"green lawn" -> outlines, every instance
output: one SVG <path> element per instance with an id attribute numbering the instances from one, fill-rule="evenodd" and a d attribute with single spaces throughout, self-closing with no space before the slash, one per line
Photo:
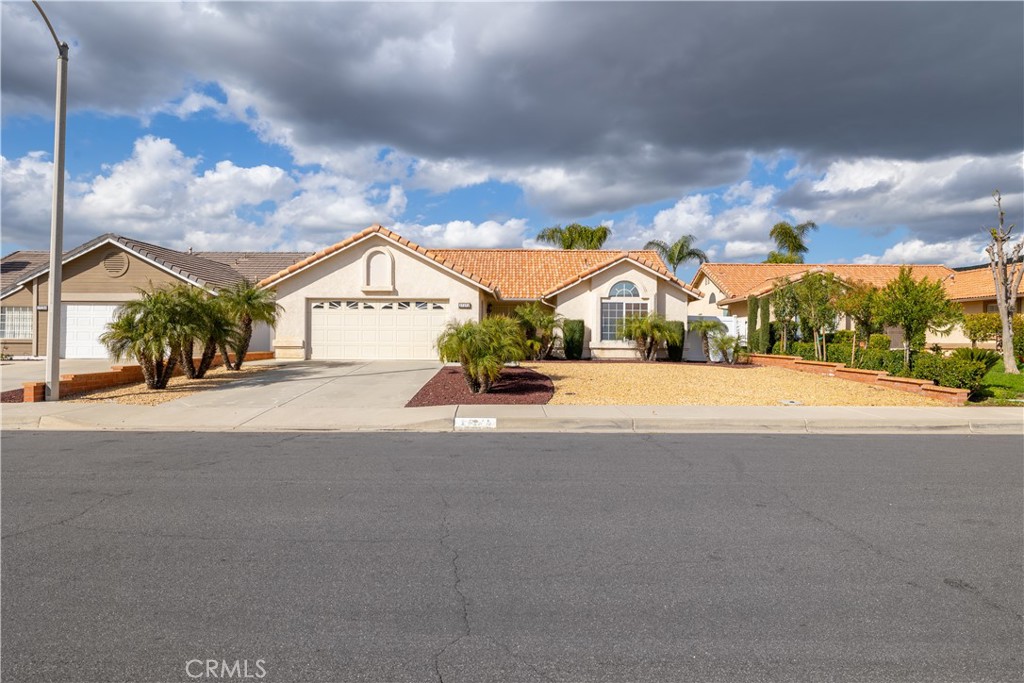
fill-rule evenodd
<path id="1" fill-rule="evenodd" d="M 984 376 L 984 388 L 978 398 L 982 403 L 989 404 L 1021 405 L 1013 399 L 1024 399 L 1024 374 L 1012 375 L 1004 373 L 1002 361 Z"/>

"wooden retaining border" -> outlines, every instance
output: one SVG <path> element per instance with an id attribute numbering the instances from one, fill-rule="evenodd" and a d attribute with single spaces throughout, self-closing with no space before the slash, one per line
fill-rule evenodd
<path id="1" fill-rule="evenodd" d="M 142 382 L 144 378 L 140 365 L 113 365 L 110 371 L 103 372 L 62 374 L 60 378 L 61 394 L 71 394 Z M 24 387 L 23 402 L 41 402 L 45 400 L 45 382 L 25 382 Z M 265 360 L 273 359 L 276 354 L 272 351 L 250 352 L 246 354 L 246 361 Z M 221 355 L 217 353 L 211 367 L 215 367 L 223 363 Z M 182 375 L 180 364 L 175 370 L 174 376 Z"/>
<path id="2" fill-rule="evenodd" d="M 798 356 L 787 356 L 767 354 L 749 354 L 750 362 L 755 365 L 773 367 L 778 367 L 821 375 L 830 376 L 871 385 L 885 387 L 917 394 L 942 401 L 954 405 L 961 406 L 967 403 L 969 390 L 938 386 L 929 380 L 890 376 L 889 372 L 849 368 L 841 363 L 807 361 Z"/>

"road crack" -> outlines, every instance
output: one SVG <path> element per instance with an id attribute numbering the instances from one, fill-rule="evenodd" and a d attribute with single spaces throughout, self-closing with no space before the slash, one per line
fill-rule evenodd
<path id="1" fill-rule="evenodd" d="M 26 534 L 56 526 L 66 525 L 67 523 L 83 517 L 84 515 L 111 500 L 124 497 L 130 495 L 132 491 L 127 491 L 122 493 L 106 494 L 98 501 L 73 515 L 57 520 L 19 531 L 14 532 L 1 536 L 0 539 L 4 540 Z"/>
<path id="2" fill-rule="evenodd" d="M 462 631 L 458 636 L 447 643 L 433 656 L 434 671 L 439 683 L 444 683 L 444 678 L 440 668 L 440 660 L 449 649 L 465 638 L 471 636 L 471 629 L 468 610 L 468 600 L 461 587 L 462 575 L 459 565 L 459 554 L 458 549 L 450 545 L 449 540 L 451 535 L 450 512 L 450 506 L 444 494 L 438 491 L 443 505 L 442 518 L 442 532 L 438 542 L 443 551 L 450 553 L 452 582 L 451 587 L 458 597 L 460 612 Z"/>

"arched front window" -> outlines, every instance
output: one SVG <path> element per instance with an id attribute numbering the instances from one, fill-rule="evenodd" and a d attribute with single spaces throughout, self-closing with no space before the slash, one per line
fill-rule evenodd
<path id="1" fill-rule="evenodd" d="M 394 287 L 394 262 L 391 254 L 382 249 L 373 249 L 364 256 L 364 266 L 363 289 L 369 291 L 391 291 Z"/>
<path id="2" fill-rule="evenodd" d="M 711 304 L 715 304 L 716 302 L 716 297 L 715 293 L 712 292 L 709 297 L 709 303 Z"/>
<path id="3" fill-rule="evenodd" d="M 601 341 L 613 341 L 621 339 L 618 328 L 620 321 L 628 317 L 642 317 L 648 315 L 648 307 L 647 302 L 640 299 L 640 292 L 637 286 L 629 281 L 619 281 L 609 289 L 608 296 L 601 301 Z"/>

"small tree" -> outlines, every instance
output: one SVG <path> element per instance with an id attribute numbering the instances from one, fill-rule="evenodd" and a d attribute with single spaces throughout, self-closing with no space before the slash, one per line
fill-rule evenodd
<path id="1" fill-rule="evenodd" d="M 1000 336 L 1002 328 L 1002 323 L 998 313 L 965 314 L 962 326 L 965 336 L 971 341 L 972 347 L 976 347 L 978 342 L 998 340 L 1001 348 L 1001 341 Z"/>
<path id="2" fill-rule="evenodd" d="M 841 282 L 831 273 L 814 272 L 809 274 L 791 286 L 798 305 L 799 317 L 812 332 L 816 359 L 822 361 L 826 359 L 825 335 L 834 329 L 837 311 L 835 303 L 842 289 Z"/>
<path id="3" fill-rule="evenodd" d="M 864 339 L 868 339 L 872 333 L 880 332 L 882 328 L 878 323 L 878 298 L 879 292 L 877 287 L 861 282 L 854 282 L 846 287 L 836 300 L 836 306 L 839 311 L 847 316 L 854 322 L 851 352 L 851 364 L 856 363 L 857 338 L 859 333 Z"/>
<path id="4" fill-rule="evenodd" d="M 879 318 L 883 324 L 900 328 L 903 333 L 904 363 L 909 367 L 911 344 L 915 338 L 923 338 L 927 331 L 947 335 L 955 323 L 962 319 L 962 308 L 957 304 L 948 300 L 941 282 L 937 280 L 931 281 L 926 277 L 916 281 L 909 266 L 900 268 L 898 276 L 887 284 L 879 293 L 878 306 Z"/>
<path id="5" fill-rule="evenodd" d="M 1005 213 L 1001 206 L 1001 195 L 998 190 L 993 193 L 998 213 L 998 226 L 988 229 L 991 241 L 986 251 L 990 259 L 990 267 L 995 287 L 996 302 L 1002 329 L 1002 348 L 1004 372 L 1008 374 L 1019 374 L 1013 350 L 1014 344 L 1014 333 L 1012 321 L 1024 271 L 1024 259 L 1021 254 L 1024 249 L 1024 238 L 1015 244 L 1011 243 L 1011 234 L 1015 225 L 1005 226 Z"/>
<path id="6" fill-rule="evenodd" d="M 183 337 L 176 314 L 181 309 L 169 289 L 156 289 L 151 291 L 139 290 L 140 297 L 121 305 L 113 322 L 109 323 L 100 340 L 115 360 L 134 359 L 141 368 L 146 386 L 150 389 L 164 389 L 173 375 L 181 352 L 181 341 Z"/>
<path id="7" fill-rule="evenodd" d="M 690 332 L 699 334 L 701 340 L 702 350 L 706 360 L 710 362 L 711 358 L 710 353 L 710 335 L 723 334 L 729 329 L 724 323 L 716 318 L 708 318 L 706 319 L 700 319 L 689 323 L 689 328 Z"/>
<path id="8" fill-rule="evenodd" d="M 770 308 L 770 297 L 762 297 L 759 302 L 760 320 L 756 348 L 756 353 L 765 353 L 770 350 L 771 339 Z"/>
<path id="9" fill-rule="evenodd" d="M 721 332 L 712 335 L 710 341 L 712 347 L 721 356 L 721 362 L 735 364 L 738 356 L 740 341 L 738 337 Z"/>
<path id="10" fill-rule="evenodd" d="M 747 335 L 748 347 L 751 351 L 755 350 L 755 346 L 758 338 L 758 324 L 759 300 L 757 296 L 749 295 L 747 301 Z"/>
<path id="11" fill-rule="evenodd" d="M 233 285 L 219 291 L 217 295 L 226 313 L 238 326 L 238 336 L 233 348 L 235 352 L 235 359 L 233 363 L 225 356 L 223 360 L 227 369 L 240 370 L 245 359 L 251 341 L 254 321 L 274 326 L 283 309 L 276 301 L 276 293 L 270 290 L 260 288 L 253 282 L 243 279 Z"/>
<path id="12" fill-rule="evenodd" d="M 491 316 L 480 322 L 470 321 L 464 322 L 450 321 L 439 337 L 436 343 L 441 360 L 447 362 L 459 362 L 466 382 L 473 393 L 488 393 L 506 363 L 524 359 L 526 355 L 525 337 L 518 322 L 506 316 Z"/>
<path id="13" fill-rule="evenodd" d="M 783 278 L 775 282 L 775 288 L 770 300 L 771 307 L 774 311 L 777 323 L 782 335 L 782 351 L 784 355 L 787 351 L 789 338 L 799 311 L 799 305 L 788 278 Z"/>
<path id="14" fill-rule="evenodd" d="M 664 343 L 677 344 L 682 344 L 682 339 L 677 328 L 660 315 L 655 313 L 644 316 L 630 316 L 618 321 L 618 333 L 621 338 L 631 339 L 635 344 L 638 352 L 642 360 L 647 361 L 655 360 L 658 351 Z"/>

